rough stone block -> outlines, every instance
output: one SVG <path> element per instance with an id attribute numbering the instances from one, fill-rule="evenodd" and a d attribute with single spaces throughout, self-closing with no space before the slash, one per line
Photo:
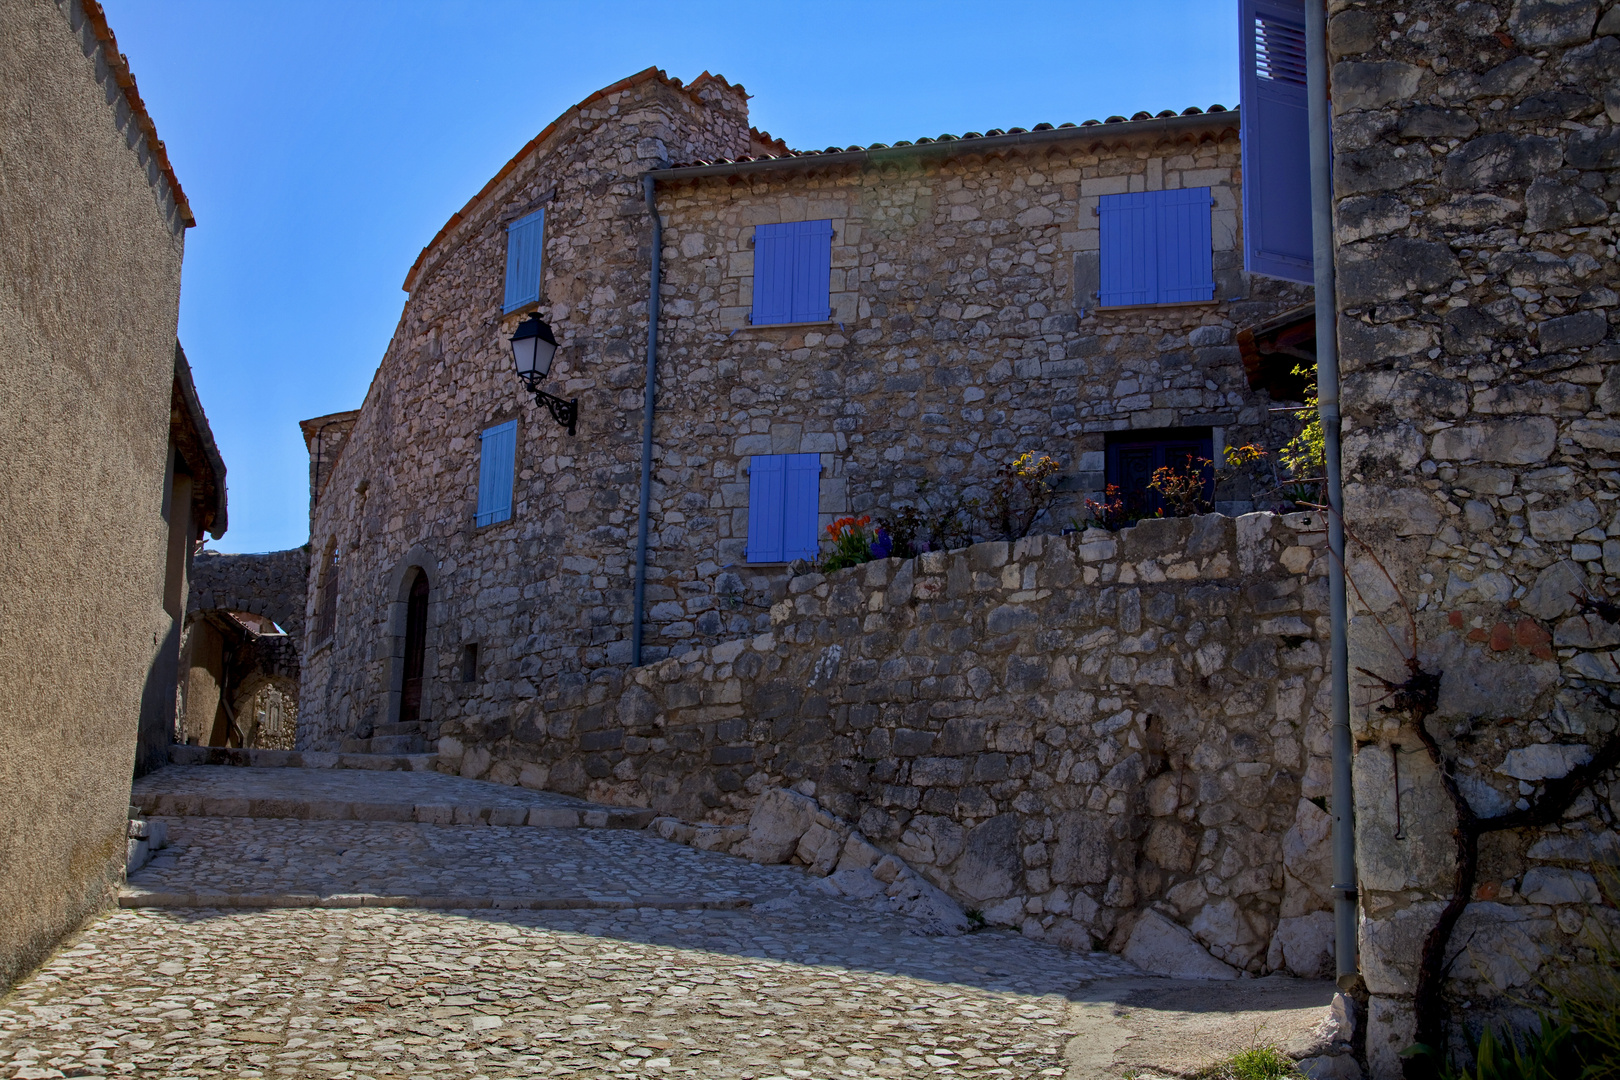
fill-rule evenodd
<path id="1" fill-rule="evenodd" d="M 737 853 L 755 862 L 770 864 L 785 862 L 794 854 L 800 839 L 810 827 L 819 808 L 814 800 L 787 789 L 773 788 L 761 795 L 750 817 L 747 837 L 736 849 Z"/>
<path id="2" fill-rule="evenodd" d="M 1123 957 L 1146 971 L 1175 978 L 1226 980 L 1236 979 L 1241 975 L 1236 969 L 1216 959 L 1196 941 L 1188 930 L 1156 911 L 1150 909 L 1142 914 L 1131 931 L 1122 950 Z"/>

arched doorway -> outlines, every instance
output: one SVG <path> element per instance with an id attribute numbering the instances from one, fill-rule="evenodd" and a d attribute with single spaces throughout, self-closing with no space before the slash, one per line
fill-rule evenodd
<path id="1" fill-rule="evenodd" d="M 430 584 L 425 573 L 418 570 L 412 581 L 407 599 L 406 622 L 399 722 L 404 723 L 416 722 L 421 717 L 423 678 L 425 667 Z"/>

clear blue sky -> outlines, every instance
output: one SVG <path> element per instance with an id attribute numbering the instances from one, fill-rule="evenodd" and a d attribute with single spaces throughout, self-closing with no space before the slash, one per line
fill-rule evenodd
<path id="1" fill-rule="evenodd" d="M 590 92 L 653 64 L 688 82 L 706 68 L 748 88 L 753 123 L 801 149 L 882 141 L 1237 102 L 1236 0 L 1071 0 L 1067 3 L 761 2 L 719 4 L 442 2 L 102 0 L 199 223 L 187 236 L 180 332 L 228 471 L 231 528 L 215 546 L 229 552 L 295 547 L 307 540 L 307 462 L 297 420 L 359 405 L 400 314 L 403 277 L 423 245 L 533 134 Z"/>

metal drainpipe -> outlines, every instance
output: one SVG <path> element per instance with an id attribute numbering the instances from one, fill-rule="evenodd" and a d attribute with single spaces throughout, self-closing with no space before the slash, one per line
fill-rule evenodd
<path id="1" fill-rule="evenodd" d="M 652 443 L 656 385 L 657 335 L 660 305 L 662 230 L 655 195 L 655 178 L 645 173 L 642 180 L 644 198 L 652 223 L 648 317 L 638 530 L 632 632 L 632 666 L 641 666 L 647 556 L 649 532 Z"/>
<path id="2" fill-rule="evenodd" d="M 1337 344 L 1331 160 L 1331 138 L 1325 0 L 1305 0 L 1305 19 L 1317 363 L 1318 407 L 1324 434 L 1325 474 L 1329 507 L 1328 536 L 1331 556 L 1329 565 L 1333 856 L 1336 974 L 1341 988 L 1349 989 L 1357 976 L 1357 898 L 1352 777 L 1353 744 L 1349 724 L 1349 696 L 1342 483 L 1340 463 L 1340 432 L 1341 420 Z"/>

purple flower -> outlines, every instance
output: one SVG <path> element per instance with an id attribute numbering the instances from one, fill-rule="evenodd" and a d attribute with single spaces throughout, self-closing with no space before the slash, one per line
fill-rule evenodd
<path id="1" fill-rule="evenodd" d="M 872 559 L 885 559 L 889 557 L 892 551 L 892 540 L 886 530 L 880 526 L 876 531 L 876 536 L 870 548 Z"/>

